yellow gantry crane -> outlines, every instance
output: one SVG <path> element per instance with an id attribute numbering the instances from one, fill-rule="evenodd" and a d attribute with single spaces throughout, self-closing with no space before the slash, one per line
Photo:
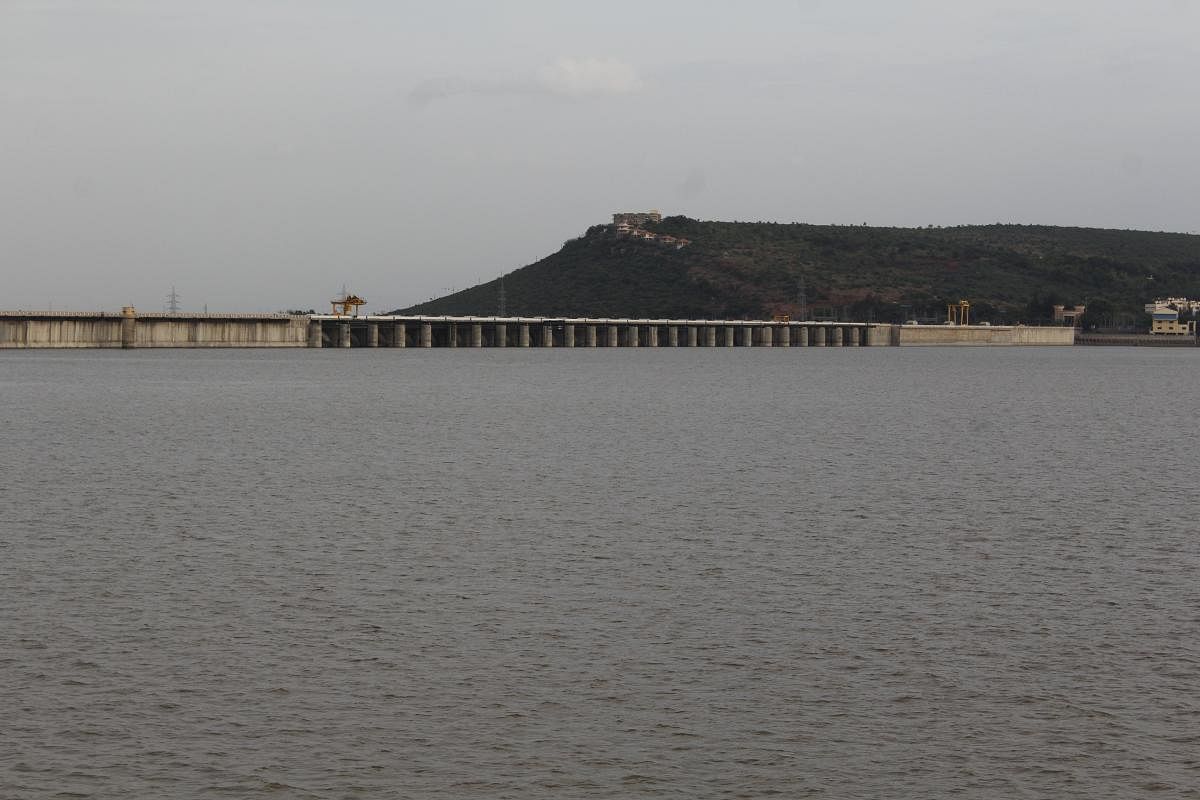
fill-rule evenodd
<path id="1" fill-rule="evenodd" d="M 367 304 L 364 299 L 354 294 L 343 291 L 342 296 L 331 301 L 332 307 L 332 314 L 336 316 L 357 316 L 358 307 Z"/>
<path id="2" fill-rule="evenodd" d="M 956 304 L 948 304 L 947 309 L 947 320 L 946 324 L 957 325 L 969 325 L 969 314 L 970 304 L 968 300 L 963 299 Z"/>

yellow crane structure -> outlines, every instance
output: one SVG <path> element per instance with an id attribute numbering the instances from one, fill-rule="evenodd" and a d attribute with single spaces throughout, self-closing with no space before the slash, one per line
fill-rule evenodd
<path id="1" fill-rule="evenodd" d="M 364 299 L 354 294 L 343 291 L 342 296 L 331 301 L 332 307 L 332 314 L 335 316 L 357 316 L 358 307 L 367 304 Z"/>
<path id="2" fill-rule="evenodd" d="M 957 325 L 969 325 L 969 316 L 970 304 L 968 300 L 963 299 L 956 304 L 948 304 L 947 309 L 947 319 L 946 324 Z"/>

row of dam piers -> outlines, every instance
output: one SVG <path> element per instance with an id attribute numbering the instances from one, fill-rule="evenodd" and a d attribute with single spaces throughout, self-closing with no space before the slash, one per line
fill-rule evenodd
<path id="1" fill-rule="evenodd" d="M 617 319 L 485 318 L 371 317 L 319 317 L 310 321 L 309 347 L 475 348 L 724 347 L 891 346 L 894 326 L 859 323 L 798 323 L 754 321 Z"/>

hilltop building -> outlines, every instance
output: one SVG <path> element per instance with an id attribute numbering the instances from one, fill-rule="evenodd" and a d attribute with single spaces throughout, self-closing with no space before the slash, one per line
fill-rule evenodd
<path id="1" fill-rule="evenodd" d="M 638 228 L 649 223 L 656 223 L 661 221 L 662 217 L 661 213 L 657 210 L 653 210 L 646 212 L 621 212 L 613 214 L 613 226 L 619 226 L 624 224 L 634 228 Z"/>
<path id="2" fill-rule="evenodd" d="M 650 242 L 673 249 L 680 249 L 690 244 L 690 240 L 665 234 L 659 234 L 643 229 L 641 225 L 660 222 L 663 217 L 658 210 L 652 210 L 648 212 L 621 212 L 613 214 L 612 230 L 617 237 L 635 239 Z"/>

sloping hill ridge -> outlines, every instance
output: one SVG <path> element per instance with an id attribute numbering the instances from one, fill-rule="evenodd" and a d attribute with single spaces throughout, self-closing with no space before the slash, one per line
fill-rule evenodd
<path id="1" fill-rule="evenodd" d="M 676 215 L 646 228 L 692 241 L 680 250 L 617 236 L 611 226 L 598 224 L 554 254 L 503 277 L 507 315 L 547 316 L 707 318 L 762 318 L 779 313 L 808 318 L 870 319 L 888 321 L 944 315 L 946 302 L 969 299 L 975 320 L 1035 322 L 1049 316 L 1052 303 L 1087 303 L 1090 317 L 1118 322 L 1140 316 L 1142 304 L 1160 296 L 1200 296 L 1200 235 L 1026 225 L 897 228 L 699 221 Z M 408 308 L 400 312 L 439 315 L 495 315 L 500 311 L 501 279 Z"/>

